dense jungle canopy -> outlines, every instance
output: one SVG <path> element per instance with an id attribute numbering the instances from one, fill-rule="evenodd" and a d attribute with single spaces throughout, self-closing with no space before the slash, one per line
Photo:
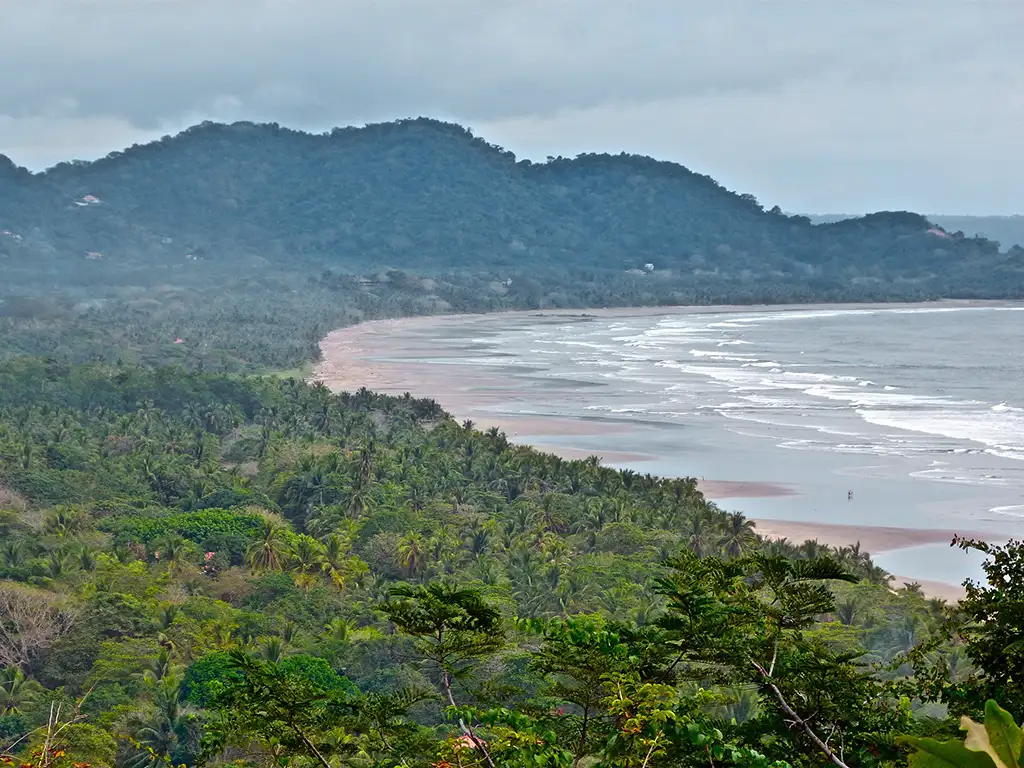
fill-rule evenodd
<path id="1" fill-rule="evenodd" d="M 1006 766 L 1019 765 L 1022 739 L 1013 719 L 1024 712 L 1024 547 L 957 542 L 987 552 L 986 577 L 955 607 L 924 596 L 917 584 L 898 584 L 860 548 L 762 539 L 750 519 L 705 500 L 693 478 L 664 479 L 548 455 L 454 420 L 433 401 L 358 392 L 338 394 L 274 372 L 312 362 L 326 330 L 368 318 L 539 307 L 1022 297 L 1024 250 L 947 230 L 914 213 L 888 212 L 822 225 L 772 209 L 675 164 L 622 154 L 523 163 L 458 126 L 420 119 L 312 136 L 271 125 L 206 125 L 90 163 L 67 163 L 34 175 L 0 157 L 0 762 L 25 768 L 131 768 L 203 765 L 392 768 L 670 768 L 696 766 Z"/>

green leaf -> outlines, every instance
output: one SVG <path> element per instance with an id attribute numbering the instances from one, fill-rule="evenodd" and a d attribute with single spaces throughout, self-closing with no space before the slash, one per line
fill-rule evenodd
<path id="1" fill-rule="evenodd" d="M 1020 759 L 1022 740 L 1021 730 L 1014 721 L 1013 717 L 993 700 L 988 700 L 985 709 L 985 721 L 984 725 L 988 741 L 995 753 L 1007 768 L 1016 768 Z"/>
<path id="2" fill-rule="evenodd" d="M 964 743 L 965 747 L 970 751 L 987 754 L 997 768 L 1012 768 L 1012 764 L 1005 763 L 989 741 L 989 736 L 984 726 L 965 716 L 961 718 L 961 729 L 968 731 Z"/>
<path id="3" fill-rule="evenodd" d="M 968 750 L 963 743 L 956 741 L 943 742 L 928 738 L 922 738 L 906 736 L 900 740 L 918 750 L 909 757 L 909 768 L 995 768 L 995 764 L 987 754 Z"/>

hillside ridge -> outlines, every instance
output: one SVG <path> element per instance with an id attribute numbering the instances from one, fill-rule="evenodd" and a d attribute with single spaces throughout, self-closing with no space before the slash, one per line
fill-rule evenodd
<path id="1" fill-rule="evenodd" d="M 637 155 L 587 154 L 540 163 L 523 160 L 456 124 L 419 118 L 311 134 L 271 124 L 211 122 L 89 162 L 65 162 L 37 174 L 0 160 L 0 334 L 0 356 L 27 353 L 113 362 L 123 357 L 158 362 L 190 360 L 215 369 L 292 368 L 317 356 L 317 342 L 329 329 L 365 319 L 452 312 L 585 307 L 1024 298 L 1024 250 L 945 230 L 917 213 L 889 211 L 816 227 L 807 216 L 786 214 L 675 163 Z M 180 338 L 189 352 L 172 347 Z"/>

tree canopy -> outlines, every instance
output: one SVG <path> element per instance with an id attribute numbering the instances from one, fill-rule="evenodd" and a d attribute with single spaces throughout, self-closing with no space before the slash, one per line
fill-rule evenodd
<path id="1" fill-rule="evenodd" d="M 569 461 L 510 443 L 503 434 L 457 423 L 430 401 L 360 392 L 337 395 L 296 380 L 23 359 L 0 364 L 0 756 L 39 768 L 207 764 L 365 766 L 880 766 L 904 764 L 914 748 L 955 738 L 958 715 L 980 718 L 989 698 L 1020 706 L 1015 627 L 1021 600 L 1020 546 L 981 546 L 990 556 L 988 584 L 975 584 L 958 608 L 924 598 L 913 584 L 897 589 L 861 548 L 761 540 L 751 522 L 704 499 L 693 479 L 662 479 L 603 467 L 597 459 Z"/>

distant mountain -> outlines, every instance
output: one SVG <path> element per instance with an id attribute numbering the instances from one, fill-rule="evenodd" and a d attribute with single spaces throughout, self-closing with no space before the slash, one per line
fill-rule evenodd
<path id="1" fill-rule="evenodd" d="M 967 236 L 979 236 L 1000 243 L 1002 250 L 1008 250 L 1014 246 L 1024 247 L 1024 215 L 1000 216 L 970 216 L 927 214 L 928 220 L 938 225 L 948 232 L 953 233 L 960 232 Z M 824 215 L 807 215 L 813 224 L 829 223 L 857 217 L 853 214 L 826 214 Z"/>
<path id="2" fill-rule="evenodd" d="M 271 125 L 204 123 L 175 136 L 89 162 L 69 162 L 35 175 L 0 157 L 0 353 L 33 352 L 74 357 L 132 355 L 153 359 L 190 355 L 209 365 L 266 366 L 294 364 L 315 353 L 317 334 L 334 324 L 370 317 L 449 311 L 683 303 L 901 300 L 1024 297 L 1024 249 L 1000 254 L 994 241 L 946 232 L 916 213 L 888 212 L 815 227 L 807 217 L 786 215 L 676 164 L 630 155 L 588 155 L 533 165 L 455 125 L 418 118 L 312 135 Z M 164 349 L 169 336 L 183 344 Z"/>

